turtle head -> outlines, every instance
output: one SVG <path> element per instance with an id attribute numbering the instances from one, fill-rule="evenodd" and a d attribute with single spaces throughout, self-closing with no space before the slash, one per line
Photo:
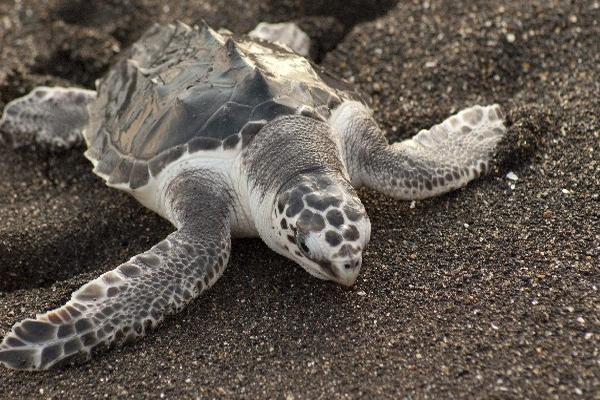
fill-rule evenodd
<path id="1" fill-rule="evenodd" d="M 345 180 L 323 174 L 300 174 L 282 187 L 276 197 L 273 215 L 273 228 L 276 232 L 276 248 L 282 254 L 295 261 L 312 275 L 322 279 L 334 281 L 345 286 L 352 286 L 356 281 L 362 262 L 362 253 L 370 238 L 370 222 L 363 205 L 351 185 Z"/>

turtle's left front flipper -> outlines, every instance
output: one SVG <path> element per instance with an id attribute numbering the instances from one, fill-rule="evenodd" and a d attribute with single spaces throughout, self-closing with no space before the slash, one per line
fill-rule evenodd
<path id="1" fill-rule="evenodd" d="M 32 370 L 45 369 L 78 355 L 89 356 L 92 349 L 101 344 L 109 345 L 114 342 L 143 335 L 148 327 L 153 327 L 167 315 L 178 311 L 215 282 L 225 269 L 230 252 L 230 196 L 218 177 L 190 175 L 175 179 L 168 192 L 173 194 L 170 209 L 170 213 L 178 229 L 157 245 L 85 285 L 73 294 L 71 300 L 62 307 L 15 324 L 0 346 L 0 362 L 11 368 Z"/>
<path id="2" fill-rule="evenodd" d="M 465 109 L 427 130 L 423 130 L 410 139 L 389 145 L 367 109 L 362 104 L 355 102 L 348 102 L 333 113 L 333 123 L 343 133 L 346 158 L 350 174 L 354 184 L 367 186 L 396 198 L 409 200 L 426 198 L 445 193 L 463 186 L 487 171 L 497 145 L 506 132 L 501 111 L 499 105 L 485 106 L 476 106 Z"/>
<path id="3" fill-rule="evenodd" d="M 96 97 L 96 91 L 74 88 L 50 87 L 37 87 L 26 96 L 16 99 L 7 104 L 0 120 L 0 141 L 7 141 L 15 148 L 33 144 L 50 148 L 68 148 L 82 142 L 82 132 L 88 122 L 89 117 L 87 107 Z"/>

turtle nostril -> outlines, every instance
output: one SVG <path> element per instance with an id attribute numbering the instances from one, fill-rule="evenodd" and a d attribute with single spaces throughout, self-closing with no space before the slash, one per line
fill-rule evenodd
<path id="1" fill-rule="evenodd" d="M 361 260 L 359 259 L 357 260 L 352 260 L 349 262 L 344 264 L 344 268 L 347 269 L 349 269 L 360 268 L 361 264 Z"/>

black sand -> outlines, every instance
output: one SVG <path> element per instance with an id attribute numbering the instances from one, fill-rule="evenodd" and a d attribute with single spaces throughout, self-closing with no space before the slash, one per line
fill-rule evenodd
<path id="1" fill-rule="evenodd" d="M 377 117 L 393 141 L 405 138 L 474 103 L 500 102 L 507 112 L 510 128 L 495 171 L 460 191 L 411 206 L 368 191 L 362 192 L 374 229 L 359 284 L 350 292 L 315 279 L 270 251 L 258 240 L 237 240 L 228 270 L 214 288 L 140 342 L 100 354 L 87 364 L 39 373 L 13 372 L 0 367 L 0 398 L 396 398 L 600 398 L 600 3 L 596 1 L 402 1 L 388 12 L 384 1 L 349 1 L 182 1 L 165 8 L 155 0 L 91 2 L 87 1 L 0 1 L 0 107 L 39 84 L 91 85 L 117 55 L 153 21 L 207 22 L 239 32 L 250 30 L 259 20 L 299 19 L 318 42 L 314 53 L 329 69 L 356 82 L 370 100 Z M 126 195 L 103 186 L 79 151 L 51 154 L 0 149 L 0 335 L 16 321 L 63 304 L 77 287 L 161 240 L 172 228 Z M 511 189 L 505 176 L 510 170 L 520 178 Z M 325 56 L 346 31 L 342 43 Z"/>

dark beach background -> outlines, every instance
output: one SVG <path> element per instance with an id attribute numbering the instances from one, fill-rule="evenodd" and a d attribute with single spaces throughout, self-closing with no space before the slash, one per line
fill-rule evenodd
<path id="1" fill-rule="evenodd" d="M 333 72 L 355 83 L 364 93 L 391 140 L 402 140 L 469 105 L 499 102 L 507 112 L 509 131 L 494 172 L 457 192 L 411 205 L 368 191 L 361 191 L 374 228 L 359 284 L 351 292 L 315 279 L 255 240 L 236 240 L 229 268 L 215 287 L 139 342 L 98 355 L 90 363 L 41 373 L 14 372 L 0 367 L 0 398 L 283 398 L 407 398 L 600 398 L 600 4 L 599 0 L 460 1 L 274 0 L 254 1 L 54 0 L 0 1 L 0 106 L 41 84 L 92 87 L 95 79 L 153 22 L 183 21 L 192 24 L 204 19 L 211 25 L 243 34 L 260 21 L 298 20 L 315 42 L 312 55 Z M 153 245 L 171 231 L 169 224 L 139 206 L 129 196 L 104 186 L 80 151 L 53 154 L 0 148 L 0 336 L 21 319 L 63 304 L 80 285 Z M 511 171 L 519 178 L 515 183 L 505 177 Z"/>

